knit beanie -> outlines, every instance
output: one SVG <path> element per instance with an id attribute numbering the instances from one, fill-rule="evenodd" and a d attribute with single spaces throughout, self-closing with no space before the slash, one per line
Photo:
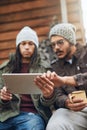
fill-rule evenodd
<path id="1" fill-rule="evenodd" d="M 39 45 L 38 37 L 35 31 L 29 27 L 27 26 L 25 26 L 18 34 L 16 38 L 16 46 L 17 46 L 23 41 L 28 41 L 28 40 L 33 42 L 36 46 L 37 48 Z"/>
<path id="2" fill-rule="evenodd" d="M 76 44 L 76 38 L 75 33 L 76 29 L 75 26 L 69 23 L 61 23 L 59 24 L 58 24 L 52 27 L 49 33 L 49 38 L 50 40 L 51 36 L 56 35 L 61 36 L 67 40 L 72 44 Z"/>

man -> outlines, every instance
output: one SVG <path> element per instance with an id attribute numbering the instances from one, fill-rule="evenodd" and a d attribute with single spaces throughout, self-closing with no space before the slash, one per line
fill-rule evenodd
<path id="1" fill-rule="evenodd" d="M 58 58 L 58 60 L 57 60 L 52 63 L 53 73 L 47 72 L 49 73 L 45 74 L 41 77 L 37 77 L 35 80 L 36 84 L 41 88 L 42 84 L 46 84 L 47 87 L 50 86 L 50 82 L 52 81 L 55 84 L 52 86 L 57 85 L 58 87 L 56 90 L 57 94 L 56 99 L 56 107 L 60 109 L 58 109 L 56 110 L 50 119 L 47 126 L 46 130 L 86 130 L 87 128 L 87 103 L 84 102 L 83 99 L 79 98 L 73 98 L 72 101 L 72 103 L 69 95 L 74 91 L 81 90 L 85 90 L 87 95 L 87 57 L 87 46 L 83 46 L 79 44 L 76 44 L 75 29 L 74 25 L 67 23 L 62 23 L 54 26 L 50 31 L 49 36 L 53 50 L 56 54 Z M 51 81 L 50 81 L 47 80 L 50 79 Z M 55 74 L 57 73 L 58 75 Z"/>
<path id="2" fill-rule="evenodd" d="M 40 99 L 42 96 L 42 95 L 38 94 L 38 95 L 21 94 L 21 95 L 16 94 L 12 94 L 7 88 L 7 87 L 4 82 L 2 76 L 3 73 L 41 73 L 45 72 L 50 69 L 51 69 L 49 62 L 49 60 L 43 55 L 43 60 L 40 56 L 40 55 L 37 50 L 39 45 L 38 38 L 36 32 L 30 28 L 31 27 L 25 26 L 18 34 L 16 40 L 16 53 L 11 55 L 9 61 L 6 62 L 1 65 L 0 66 L 0 130 L 41 130 L 45 130 L 45 127 L 46 123 L 51 115 L 51 111 L 50 107 L 44 107 L 41 103 Z M 46 87 L 46 89 L 42 89 L 42 92 L 44 97 L 50 97 L 52 93 L 53 89 L 52 88 L 50 93 Z M 21 87 L 21 83 L 20 82 L 19 87 Z"/>

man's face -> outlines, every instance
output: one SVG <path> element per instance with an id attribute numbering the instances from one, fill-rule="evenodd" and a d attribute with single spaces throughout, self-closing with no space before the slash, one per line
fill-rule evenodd
<path id="1" fill-rule="evenodd" d="M 24 41 L 22 42 L 21 42 L 19 46 L 20 52 L 22 56 L 22 61 L 26 61 L 24 62 L 29 61 L 30 57 L 33 55 L 35 48 L 35 44 L 31 41 Z"/>
<path id="2" fill-rule="evenodd" d="M 71 52 L 71 45 L 67 40 L 60 36 L 52 36 L 51 39 L 51 43 L 53 50 L 56 54 L 58 58 L 59 59 L 63 59 L 64 58 L 68 59 L 69 56 Z"/>

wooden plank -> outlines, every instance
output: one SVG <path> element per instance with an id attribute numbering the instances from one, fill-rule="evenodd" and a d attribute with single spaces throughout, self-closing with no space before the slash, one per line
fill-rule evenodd
<path id="1" fill-rule="evenodd" d="M 42 27 L 36 28 L 35 29 L 38 35 L 38 36 L 43 35 L 47 35 L 47 33 L 48 33 L 50 28 L 48 27 L 50 26 L 47 26 L 43 28 Z"/>
<path id="2" fill-rule="evenodd" d="M 28 20 L 33 19 L 44 18 L 42 17 L 47 18 L 48 16 L 59 15 L 60 15 L 60 11 L 59 7 L 57 11 L 57 6 L 53 7 L 44 9 L 36 10 L 29 11 L 28 9 L 27 11 L 12 13 L 14 14 L 4 15 L 0 16 L 0 24 L 3 23 L 1 24 L 5 23 L 19 21 L 21 22 L 23 20 Z"/>
<path id="3" fill-rule="evenodd" d="M 4 59 L 8 58 L 10 53 L 14 53 L 15 51 L 15 49 L 7 49 L 9 50 L 0 51 L 0 59 L 6 58 Z"/>
<path id="4" fill-rule="evenodd" d="M 10 31 L 19 30 L 23 27 L 25 26 L 29 26 L 33 28 L 36 27 L 43 26 L 41 27 L 46 26 L 48 25 L 49 27 L 49 23 L 52 21 L 52 17 L 46 17 L 48 18 L 43 18 L 31 20 L 21 21 L 22 22 L 17 21 L 19 22 L 14 22 L 5 24 L 4 22 L 4 24 L 0 24 L 0 32 Z"/>
<path id="5" fill-rule="evenodd" d="M 16 47 L 15 41 L 16 42 L 15 40 L 10 40 L 12 41 L 5 41 L 0 43 L 0 51 L 2 50 L 14 48 Z"/>
<path id="6" fill-rule="evenodd" d="M 10 4 L 3 6 L 0 7 L 0 14 L 4 14 L 17 12 L 22 11 L 29 10 L 30 9 L 31 10 L 40 8 L 53 6 L 56 5 L 58 6 L 57 3 L 58 5 L 58 1 L 56 0 L 52 1 L 54 0 L 42 0 L 44 1 L 40 0 L 35 0 L 37 1 L 30 1 L 22 3 L 23 2 L 19 3 L 10 5 L 12 4 Z"/>
<path id="7" fill-rule="evenodd" d="M 14 32 L 9 32 L 1 33 L 0 35 L 1 39 L 0 37 L 0 43 L 3 41 L 10 40 L 14 40 L 15 39 L 17 34 L 18 34 L 18 31 L 12 31 Z"/>
<path id="8" fill-rule="evenodd" d="M 30 1 L 28 0 L 0 0 L 0 6 L 9 4 L 16 3 Z"/>
<path id="9" fill-rule="evenodd" d="M 1 42 L 7 40 L 12 40 L 16 39 L 16 37 L 19 31 L 9 31 L 11 32 L 0 33 L 0 38 L 1 36 L 0 41 Z M 41 28 L 35 28 L 34 30 L 37 32 L 38 36 L 40 35 L 44 35 L 42 34 L 46 35 L 49 30 L 49 27 L 44 27 L 44 30 L 41 26 Z"/>
<path id="10" fill-rule="evenodd" d="M 18 31 L 13 31 L 1 33 L 0 36 L 0 42 L 8 40 L 15 40 L 17 35 L 20 30 L 16 30 Z M 45 26 L 44 28 L 40 27 L 37 27 L 33 29 L 37 32 L 38 36 L 43 35 L 47 35 L 47 34 L 49 31 L 49 26 Z"/>

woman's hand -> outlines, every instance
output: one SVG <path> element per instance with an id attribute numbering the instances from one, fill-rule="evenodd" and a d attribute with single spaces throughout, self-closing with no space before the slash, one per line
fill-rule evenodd
<path id="1" fill-rule="evenodd" d="M 1 100 L 6 101 L 10 101 L 12 98 L 12 94 L 8 91 L 6 86 L 4 86 L 0 91 L 0 96 Z"/>

